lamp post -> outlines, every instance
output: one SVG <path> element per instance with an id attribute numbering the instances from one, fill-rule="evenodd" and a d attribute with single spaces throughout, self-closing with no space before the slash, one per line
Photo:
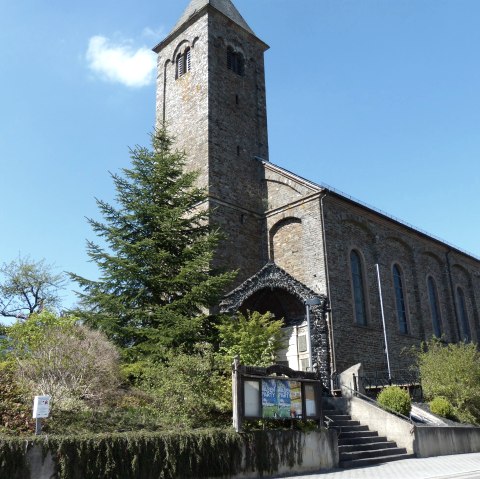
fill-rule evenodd
<path id="1" fill-rule="evenodd" d="M 316 297 L 305 300 L 306 311 L 307 327 L 307 346 L 309 353 L 309 371 L 313 371 L 312 351 L 311 338 L 310 314 L 310 306 L 316 306 L 321 304 L 320 298 Z"/>

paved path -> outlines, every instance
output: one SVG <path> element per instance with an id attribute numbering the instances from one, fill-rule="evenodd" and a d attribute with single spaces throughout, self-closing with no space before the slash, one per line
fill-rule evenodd
<path id="1" fill-rule="evenodd" d="M 292 476 L 296 479 L 480 479 L 480 453 L 475 453 L 471 454 L 466 454 L 436 457 L 423 459 L 408 459 L 362 468 L 347 470 L 336 470 L 328 472 L 308 475 Z"/>

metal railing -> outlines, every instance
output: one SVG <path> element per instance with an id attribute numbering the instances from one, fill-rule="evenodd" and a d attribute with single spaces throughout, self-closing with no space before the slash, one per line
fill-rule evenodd
<path id="1" fill-rule="evenodd" d="M 416 425 L 413 419 L 402 414 L 386 406 L 380 406 L 377 401 L 370 397 L 366 395 L 361 393 L 357 390 L 353 389 L 346 385 L 342 385 L 342 387 L 347 389 L 352 392 L 353 396 L 358 397 L 366 401 L 378 409 L 386 411 L 409 422 L 413 425 Z"/>

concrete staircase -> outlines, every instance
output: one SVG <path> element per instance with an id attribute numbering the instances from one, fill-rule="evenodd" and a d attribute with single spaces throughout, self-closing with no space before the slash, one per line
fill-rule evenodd
<path id="1" fill-rule="evenodd" d="M 335 409 L 324 409 L 324 416 L 329 428 L 336 429 L 339 434 L 338 442 L 339 446 L 339 464 L 341 468 L 349 468 L 362 467 L 402 459 L 414 457 L 413 453 L 408 455 L 406 449 L 397 447 L 396 443 L 378 435 L 377 431 L 370 431 L 368 426 L 362 425 L 357 421 L 351 419 L 350 415 L 344 413 Z"/>

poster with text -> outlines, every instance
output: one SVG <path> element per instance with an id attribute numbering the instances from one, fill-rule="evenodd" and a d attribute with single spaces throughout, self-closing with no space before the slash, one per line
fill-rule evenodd
<path id="1" fill-rule="evenodd" d="M 289 381 L 285 380 L 276 380 L 277 394 L 277 406 L 278 404 L 277 417 L 280 418 L 291 418 L 291 404 L 290 389 L 290 385 Z"/>
<path id="2" fill-rule="evenodd" d="M 302 408 L 302 392 L 301 383 L 297 381 L 290 381 L 290 398 L 291 402 L 290 411 L 290 416 L 293 418 L 301 418 L 303 413 Z"/>
<path id="3" fill-rule="evenodd" d="M 277 407 L 276 384 L 276 380 L 272 379 L 263 379 L 262 382 L 262 416 L 265 418 L 274 418 L 278 417 L 277 413 L 278 405 Z"/>

